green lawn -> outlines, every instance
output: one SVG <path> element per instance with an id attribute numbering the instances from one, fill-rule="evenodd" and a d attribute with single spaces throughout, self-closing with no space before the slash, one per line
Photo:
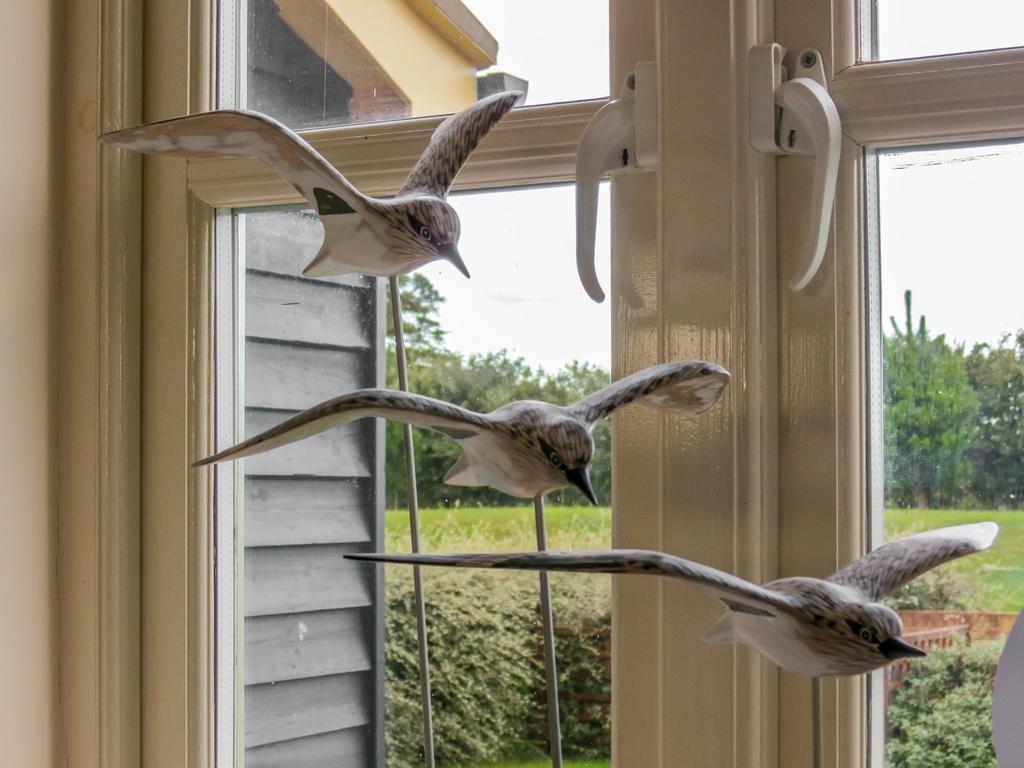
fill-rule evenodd
<path id="1" fill-rule="evenodd" d="M 500 539 L 514 535 L 525 526 L 532 528 L 534 521 L 534 510 L 532 505 L 519 507 L 477 507 L 420 509 L 421 530 L 426 531 L 450 520 L 460 527 L 467 530 L 478 528 Z M 596 533 L 610 531 L 611 519 L 609 507 L 561 507 L 549 506 L 544 510 L 549 533 L 556 534 L 570 526 L 578 526 Z M 408 535 L 408 511 L 404 509 L 391 509 L 386 512 L 386 529 L 388 537 Z"/>
<path id="2" fill-rule="evenodd" d="M 886 514 L 886 533 L 890 538 L 921 530 L 989 520 L 999 523 L 1001 534 L 990 551 L 964 559 L 959 567 L 979 574 L 987 586 L 978 609 L 1017 611 L 1024 605 L 1024 511 L 889 509 Z M 426 549 L 433 543 L 458 547 L 461 531 L 470 534 L 463 549 L 486 541 L 501 549 L 533 549 L 533 506 L 495 508 L 437 508 L 421 510 L 421 529 Z M 550 546 L 554 548 L 586 548 L 609 546 L 611 515 L 608 507 L 548 507 L 547 517 Z M 388 549 L 403 548 L 408 540 L 408 514 L 406 510 L 388 510 L 386 521 Z"/>

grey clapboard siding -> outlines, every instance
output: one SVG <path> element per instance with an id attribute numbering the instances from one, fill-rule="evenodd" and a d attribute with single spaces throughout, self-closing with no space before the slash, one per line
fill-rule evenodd
<path id="1" fill-rule="evenodd" d="M 288 614 L 277 616 L 253 617 L 246 619 L 246 685 L 250 685 L 370 670 L 373 665 L 367 624 L 374 620 L 373 613 L 359 609 Z"/>
<path id="2" fill-rule="evenodd" d="M 252 748 L 246 751 L 246 768 L 339 768 L 362 768 L 370 763 L 369 756 L 372 752 L 372 731 L 365 726 Z"/>
<path id="3" fill-rule="evenodd" d="M 246 407 L 298 411 L 355 389 L 376 386 L 376 368 L 363 352 L 312 347 L 303 347 L 273 342 L 250 341 L 246 344 L 245 399 Z"/>
<path id="4" fill-rule="evenodd" d="M 314 544 L 370 542 L 372 537 L 371 521 L 367 519 L 367 506 L 373 504 L 373 491 L 365 481 L 250 477 L 245 482 L 245 545 L 249 547 Z"/>
<path id="5" fill-rule="evenodd" d="M 246 279 L 246 333 L 247 337 L 339 347 L 369 349 L 373 343 L 367 332 L 364 313 L 368 311 L 362 293 L 329 284 L 268 273 L 250 271 Z"/>
<path id="6" fill-rule="evenodd" d="M 368 676 L 360 673 L 339 675 L 250 686 L 246 687 L 246 710 L 252 714 L 251 721 L 259 724 L 258 729 L 250 730 L 248 716 L 245 737 L 246 748 L 361 726 L 369 724 Z"/>
<path id="7" fill-rule="evenodd" d="M 371 566 L 344 559 L 343 554 L 354 549 L 338 545 L 323 546 L 247 548 L 245 558 L 245 616 L 252 616 L 294 613 L 304 611 L 364 607 L 373 604 Z"/>
<path id="8" fill-rule="evenodd" d="M 383 578 L 377 569 L 342 559 L 345 552 L 383 550 L 383 426 L 367 418 L 245 460 L 244 526 L 245 554 L 243 597 L 245 618 L 245 737 L 247 766 L 332 766 L 376 768 L 383 767 Z M 384 385 L 383 282 L 360 275 L 312 281 L 298 275 L 320 246 L 323 234 L 316 217 L 293 211 L 261 211 L 243 216 L 246 248 L 245 432 L 258 433 L 315 404 L 357 388 Z"/>
<path id="9" fill-rule="evenodd" d="M 364 445 L 367 420 L 346 424 L 264 453 L 245 458 L 245 473 L 250 476 L 316 476 L 350 478 L 370 477 L 372 473 L 371 459 Z M 280 423 L 296 413 L 292 411 L 268 411 L 260 409 L 246 409 L 246 437 L 252 436 Z"/>

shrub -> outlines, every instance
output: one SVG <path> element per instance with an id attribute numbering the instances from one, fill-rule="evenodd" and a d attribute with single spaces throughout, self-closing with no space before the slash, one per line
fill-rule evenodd
<path id="1" fill-rule="evenodd" d="M 463 765 L 542 756 L 546 751 L 546 700 L 540 630 L 538 579 L 537 573 L 442 569 L 423 569 L 431 659 L 435 745 L 439 765 Z M 610 680 L 601 655 L 604 640 L 599 632 L 610 625 L 610 576 L 553 574 L 551 578 L 555 624 L 574 630 L 557 636 L 564 751 L 567 757 L 600 758 L 610 754 L 610 723 L 607 704 L 580 701 L 580 694 L 609 693 Z M 400 768 L 422 765 L 422 727 L 411 570 L 394 567 L 387 570 L 386 692 L 388 765 Z M 500 540 L 481 529 L 466 531 L 450 521 L 427 533 L 423 548 L 435 551 L 490 551 L 530 549 L 532 526 L 516 527 Z M 594 532 L 579 524 L 560 531 L 559 546 L 602 547 Z"/>
<path id="2" fill-rule="evenodd" d="M 988 641 L 961 645 L 936 651 L 928 658 L 915 663 L 899 688 L 893 692 L 888 713 L 887 767 L 892 768 L 997 768 L 991 737 L 992 687 L 1003 641 Z"/>
<path id="3" fill-rule="evenodd" d="M 947 566 L 926 573 L 910 582 L 886 598 L 885 603 L 897 610 L 943 610 L 958 611 L 967 610 L 980 605 L 986 586 L 980 577 L 955 566 Z"/>

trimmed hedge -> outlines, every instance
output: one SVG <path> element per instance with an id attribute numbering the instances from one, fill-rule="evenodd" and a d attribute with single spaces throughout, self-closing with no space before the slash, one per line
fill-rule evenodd
<path id="1" fill-rule="evenodd" d="M 982 641 L 933 652 L 929 657 L 916 662 L 900 687 L 894 691 L 888 712 L 887 768 L 998 768 L 991 739 L 992 685 L 1004 641 Z"/>
<path id="2" fill-rule="evenodd" d="M 546 753 L 546 706 L 537 574 L 445 569 L 423 569 L 431 658 L 435 745 L 439 765 L 468 765 L 503 760 L 536 758 Z M 593 699 L 610 693 L 610 676 L 603 653 L 610 616 L 610 576 L 552 574 L 551 583 L 556 625 L 572 630 L 559 632 L 557 642 L 564 753 L 566 757 L 606 759 L 610 752 L 610 703 Z M 394 567 L 387 570 L 386 731 L 389 767 L 402 768 L 422 765 L 422 729 L 411 569 Z M 425 548 L 436 551 L 491 551 L 522 548 L 530 533 L 526 527 L 499 541 L 482 529 L 469 532 L 449 524 L 432 533 Z M 602 544 L 581 526 L 568 534 L 593 547 Z"/>

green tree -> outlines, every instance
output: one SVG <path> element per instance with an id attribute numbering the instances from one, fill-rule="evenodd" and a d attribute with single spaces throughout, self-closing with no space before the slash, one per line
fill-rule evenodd
<path id="1" fill-rule="evenodd" d="M 991 507 L 1024 508 L 1024 328 L 1013 335 L 1005 335 L 995 347 L 986 344 L 975 346 L 966 361 L 969 378 L 980 404 L 976 422 L 976 436 L 967 455 L 973 467 L 972 491 L 980 504 Z"/>
<path id="2" fill-rule="evenodd" d="M 417 350 L 443 351 L 446 333 L 437 317 L 439 310 L 445 299 L 426 276 L 417 272 L 399 277 L 399 291 L 403 313 L 403 332 L 407 347 Z M 394 334 L 390 295 L 388 290 L 387 299 L 387 332 L 388 344 L 393 345 Z M 393 369 L 393 354 L 391 367 Z"/>
<path id="3" fill-rule="evenodd" d="M 971 465 L 965 455 L 974 435 L 974 418 L 978 411 L 978 400 L 968 378 L 963 346 L 950 346 L 944 335 L 931 336 L 922 315 L 915 330 L 912 319 L 911 293 L 905 292 L 905 326 L 901 329 L 894 318 L 890 318 L 894 335 L 884 338 L 884 361 L 886 488 L 888 502 L 903 507 L 952 506 L 970 482 Z"/>

